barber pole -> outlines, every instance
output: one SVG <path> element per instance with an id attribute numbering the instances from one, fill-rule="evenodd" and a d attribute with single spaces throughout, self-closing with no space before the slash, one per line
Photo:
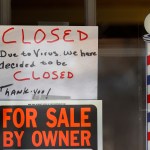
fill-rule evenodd
<path id="1" fill-rule="evenodd" d="M 146 117 L 147 115 L 146 120 L 146 132 L 147 132 L 146 137 L 147 143 L 146 141 L 147 145 L 147 148 L 145 149 L 150 150 L 150 36 L 148 33 L 146 36 L 145 34 L 143 38 L 146 43 L 146 53 L 147 57 L 146 55 L 147 60 L 146 75 L 147 84 L 146 93 L 147 96 L 145 97 L 147 97 L 146 102 Z"/>

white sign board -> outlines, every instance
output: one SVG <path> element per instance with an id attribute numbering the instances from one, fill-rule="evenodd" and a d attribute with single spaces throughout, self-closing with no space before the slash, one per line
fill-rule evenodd
<path id="1" fill-rule="evenodd" d="M 43 95 L 50 96 L 48 95 L 68 96 L 74 99 L 97 99 L 97 85 L 98 63 L 98 27 L 72 26 L 1 26 L 0 29 L 0 99 L 32 99 L 36 95 Z"/>

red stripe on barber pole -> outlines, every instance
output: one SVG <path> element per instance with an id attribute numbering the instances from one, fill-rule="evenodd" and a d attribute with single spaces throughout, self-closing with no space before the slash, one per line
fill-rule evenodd
<path id="1" fill-rule="evenodd" d="M 150 140 L 150 132 L 148 132 L 147 139 L 149 142 Z"/>
<path id="2" fill-rule="evenodd" d="M 147 57 L 147 65 L 150 65 L 150 55 L 148 56 Z"/>
<path id="3" fill-rule="evenodd" d="M 147 96 L 147 103 L 150 103 L 150 94 L 148 95 Z"/>

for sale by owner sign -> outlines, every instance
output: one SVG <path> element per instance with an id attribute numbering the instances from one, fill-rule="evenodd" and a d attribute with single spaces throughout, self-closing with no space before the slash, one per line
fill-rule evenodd
<path id="1" fill-rule="evenodd" d="M 7 149 L 64 149 L 62 150 L 69 149 L 85 149 L 102 150 L 102 101 L 91 100 L 83 101 L 85 100 L 78 101 L 74 100 L 70 101 L 60 101 L 56 100 L 54 101 L 45 101 L 47 102 L 40 101 L 24 102 L 26 101 L 13 102 L 12 105 L 6 102 L 2 102 L 0 109 L 0 119 L 1 117 L 0 124 L 0 150 Z"/>

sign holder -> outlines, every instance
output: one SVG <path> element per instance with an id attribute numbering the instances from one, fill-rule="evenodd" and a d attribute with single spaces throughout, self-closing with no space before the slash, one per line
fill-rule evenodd
<path id="1" fill-rule="evenodd" d="M 90 26 L 95 26 L 96 24 L 96 0 L 86 0 L 84 1 L 85 5 L 85 25 Z M 3 25 L 10 25 L 11 23 L 11 0 L 0 0 L 0 11 L 1 9 L 0 18 L 0 24 Z"/>
<path id="2" fill-rule="evenodd" d="M 3 25 L 10 25 L 11 23 L 11 0 L 0 0 L 0 24 Z"/>

